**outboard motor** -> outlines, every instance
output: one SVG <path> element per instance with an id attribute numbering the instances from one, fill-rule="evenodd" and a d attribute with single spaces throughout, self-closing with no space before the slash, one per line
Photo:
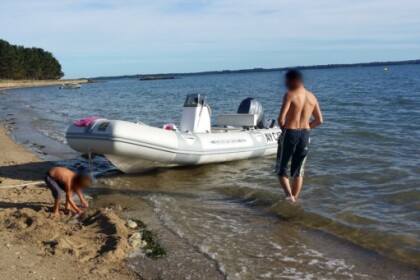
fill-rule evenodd
<path id="1" fill-rule="evenodd" d="M 246 98 L 241 102 L 237 111 L 238 114 L 255 114 L 258 116 L 257 121 L 257 128 L 262 129 L 266 128 L 265 127 L 264 119 L 264 110 L 261 103 L 255 99 L 251 98 Z"/>

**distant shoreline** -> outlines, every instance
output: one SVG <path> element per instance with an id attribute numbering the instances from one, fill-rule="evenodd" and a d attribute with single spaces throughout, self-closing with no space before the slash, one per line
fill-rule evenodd
<path id="1" fill-rule="evenodd" d="M 363 67 L 367 67 L 382 66 L 387 67 L 395 65 L 413 65 L 420 64 L 420 59 L 415 60 L 394 61 L 380 62 L 357 63 L 349 64 L 330 64 L 322 65 L 300 66 L 287 67 L 273 68 L 258 68 L 246 69 L 232 70 L 210 71 L 197 72 L 181 73 L 166 73 L 144 74 L 129 75 L 113 76 L 107 76 L 95 77 L 91 79 L 98 80 L 108 80 L 115 79 L 134 78 L 139 79 L 145 76 L 161 77 L 168 76 L 189 76 L 198 75 L 221 74 L 250 73 L 263 72 L 286 71 L 290 69 L 310 70 L 313 69 L 327 69 L 342 68 Z"/>
<path id="2" fill-rule="evenodd" d="M 4 90 L 22 88 L 36 87 L 51 86 L 60 85 L 66 83 L 76 83 L 80 84 L 89 82 L 89 79 L 64 79 L 62 80 L 0 80 L 0 90 Z"/>

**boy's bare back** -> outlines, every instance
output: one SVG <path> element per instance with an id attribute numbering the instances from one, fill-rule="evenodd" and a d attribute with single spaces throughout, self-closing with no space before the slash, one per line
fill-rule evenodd
<path id="1" fill-rule="evenodd" d="M 70 185 L 70 183 L 76 175 L 74 172 L 66 168 L 62 167 L 54 167 L 49 170 L 49 175 L 53 178 L 58 182 L 64 185 Z"/>
<path id="2" fill-rule="evenodd" d="M 313 114 L 316 119 L 319 114 L 319 109 L 318 102 L 314 94 L 308 91 L 304 88 L 300 88 L 295 90 L 287 92 L 284 98 L 284 106 L 289 106 L 289 108 L 286 115 L 284 128 L 291 129 L 310 129 L 310 120 Z"/>

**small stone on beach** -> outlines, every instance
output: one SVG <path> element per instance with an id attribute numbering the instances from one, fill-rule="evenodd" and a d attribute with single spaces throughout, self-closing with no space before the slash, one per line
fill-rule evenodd
<path id="1" fill-rule="evenodd" d="M 140 248 L 142 245 L 142 238 L 141 233 L 137 232 L 136 232 L 132 234 L 129 239 L 129 244 L 134 248 Z"/>
<path id="2" fill-rule="evenodd" d="M 126 224 L 127 226 L 128 227 L 132 229 L 136 229 L 138 225 L 137 224 L 137 223 L 131 220 L 128 220 Z"/>
<path id="3" fill-rule="evenodd" d="M 136 232 L 134 233 L 130 236 L 129 240 L 140 239 L 141 241 L 142 236 L 140 232 Z"/>
<path id="4" fill-rule="evenodd" d="M 130 240 L 130 246 L 134 248 L 141 248 L 141 240 L 135 239 L 134 240 Z"/>

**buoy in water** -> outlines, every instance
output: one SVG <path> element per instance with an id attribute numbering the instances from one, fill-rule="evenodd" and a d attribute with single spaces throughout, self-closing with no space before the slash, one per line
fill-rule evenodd
<path id="1" fill-rule="evenodd" d="M 384 71 L 388 71 L 388 67 L 387 69 L 385 66 Z"/>

